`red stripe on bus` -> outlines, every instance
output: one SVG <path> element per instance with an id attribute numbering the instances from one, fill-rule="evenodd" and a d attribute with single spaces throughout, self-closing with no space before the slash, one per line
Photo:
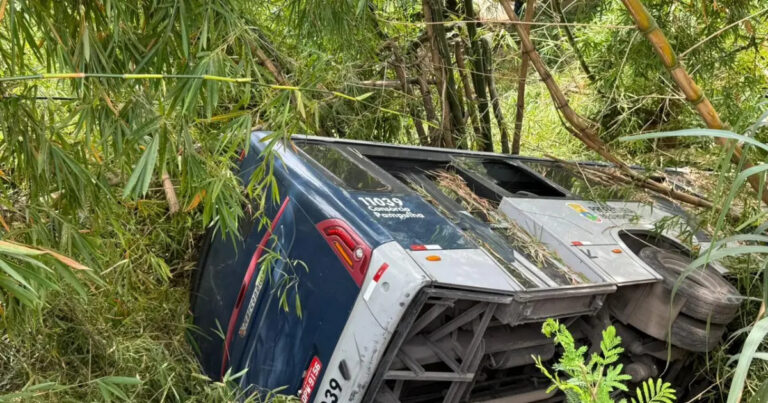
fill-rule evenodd
<path id="1" fill-rule="evenodd" d="M 234 334 L 234 330 L 245 295 L 253 279 L 257 264 L 268 242 L 291 197 L 286 197 L 276 215 L 272 220 L 271 225 L 265 233 L 252 257 L 243 280 L 236 302 L 230 317 L 224 348 L 222 361 L 221 376 L 225 374 L 229 356 L 229 347 Z"/>

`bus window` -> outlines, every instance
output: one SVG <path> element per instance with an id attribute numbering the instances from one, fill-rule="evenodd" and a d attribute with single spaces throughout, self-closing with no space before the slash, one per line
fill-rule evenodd
<path id="1" fill-rule="evenodd" d="M 349 189 L 363 191 L 388 191 L 390 188 L 376 177 L 372 175 L 352 160 L 337 148 L 325 145 L 308 143 L 300 146 L 305 153 L 339 180 Z"/>

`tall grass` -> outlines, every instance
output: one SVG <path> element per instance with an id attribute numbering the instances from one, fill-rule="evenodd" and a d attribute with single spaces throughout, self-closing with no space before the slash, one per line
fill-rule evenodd
<path id="1" fill-rule="evenodd" d="M 764 208 L 761 204 L 761 195 L 744 188 L 747 178 L 757 174 L 764 184 L 766 180 L 768 145 L 752 136 L 768 127 L 768 110 L 742 134 L 721 130 L 696 129 L 646 134 L 624 137 L 623 141 L 649 140 L 670 137 L 726 138 L 730 140 L 732 145 L 738 142 L 744 144 L 745 151 L 740 165 L 733 167 L 728 163 L 734 148 L 720 150 L 719 181 L 726 186 L 715 204 L 719 209 L 713 219 L 714 237 L 710 248 L 701 251 L 685 272 L 690 273 L 711 262 L 728 261 L 733 268 L 731 276 L 746 298 L 737 322 L 730 326 L 734 328 L 721 353 L 727 356 L 727 360 L 706 368 L 721 375 L 717 381 L 722 389 L 727 391 L 727 403 L 741 402 L 746 395 L 754 399 L 764 399 L 768 390 L 768 320 L 765 313 L 768 300 L 768 274 L 765 269 L 768 265 L 768 224 Z M 742 171 L 743 162 L 748 157 L 755 157 L 764 163 Z"/>

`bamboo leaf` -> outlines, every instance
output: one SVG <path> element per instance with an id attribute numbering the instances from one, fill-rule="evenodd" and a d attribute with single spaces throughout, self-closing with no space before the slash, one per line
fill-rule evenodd
<path id="1" fill-rule="evenodd" d="M 192 200 L 189 204 L 185 209 L 185 212 L 189 212 L 195 209 L 205 197 L 206 193 L 206 189 L 202 189 L 200 192 L 196 193 Z"/>
<path id="2" fill-rule="evenodd" d="M 112 384 L 129 385 L 138 385 L 142 383 L 141 379 L 135 376 L 134 377 L 118 376 L 107 376 L 99 379 L 103 382 Z"/>
<path id="3" fill-rule="evenodd" d="M 631 141 L 653 139 L 672 137 L 700 137 L 723 138 L 730 139 L 749 144 L 764 150 L 768 152 L 768 145 L 750 137 L 737 134 L 726 130 L 704 129 L 688 129 L 686 130 L 672 131 L 637 135 L 621 137 L 619 141 Z"/>
<path id="4" fill-rule="evenodd" d="M 4 290 L 8 292 L 21 302 L 23 304 L 31 306 L 36 305 L 39 301 L 36 294 L 29 290 L 24 288 L 19 287 L 17 283 L 9 278 L 4 276 L 0 276 L 0 290 Z"/>
<path id="5" fill-rule="evenodd" d="M 749 403 L 761 403 L 768 402 L 768 380 L 765 380 L 757 391 L 749 401 Z"/>
<path id="6" fill-rule="evenodd" d="M 356 9 L 356 13 L 357 15 L 361 15 L 364 11 L 368 4 L 368 0 L 358 0 L 357 8 Z"/>
<path id="7" fill-rule="evenodd" d="M 689 268 L 695 268 L 700 267 L 709 262 L 716 261 L 725 257 L 734 256 L 745 255 L 753 253 L 768 253 L 768 246 L 762 246 L 753 245 L 749 246 L 742 246 L 725 248 L 709 252 L 694 260 L 689 266 Z M 685 271 L 691 270 L 689 269 Z"/>
<path id="8" fill-rule="evenodd" d="M 303 98 L 301 92 L 302 91 L 296 91 L 295 94 L 296 94 L 296 98 L 297 108 L 302 118 L 306 119 L 306 112 L 304 107 Z"/>
<path id="9" fill-rule="evenodd" d="M 768 126 L 768 110 L 766 110 L 766 111 L 762 113 L 760 117 L 755 121 L 755 123 L 750 126 L 745 133 L 746 136 L 750 136 L 754 134 L 759 128 L 766 126 Z"/>
<path id="10" fill-rule="evenodd" d="M 145 150 L 141 158 L 134 168 L 133 172 L 126 185 L 123 192 L 123 197 L 126 198 L 140 194 L 146 194 L 154 171 L 157 160 L 160 139 L 160 135 L 155 135 L 149 145 Z"/>
<path id="11" fill-rule="evenodd" d="M 105 378 L 100 378 L 102 379 L 97 380 L 97 384 L 105 400 L 111 401 L 113 396 L 118 397 L 121 401 L 126 401 L 130 400 L 124 391 L 123 391 L 112 383 L 105 380 Z"/>
<path id="12" fill-rule="evenodd" d="M 78 270 L 91 270 L 88 267 L 66 256 L 60 254 L 51 250 L 41 248 L 43 251 L 57 260 L 61 263 L 73 269 Z"/>
<path id="13" fill-rule="evenodd" d="M 84 23 L 83 26 L 82 40 L 83 46 L 83 52 L 84 58 L 86 62 L 90 62 L 90 45 L 88 29 L 88 25 Z"/>
<path id="14" fill-rule="evenodd" d="M 32 400 L 44 392 L 51 392 L 65 388 L 64 387 L 54 382 L 46 382 L 26 387 L 18 392 L 0 395 L 0 401 L 26 401 L 26 399 Z"/>
<path id="15" fill-rule="evenodd" d="M 186 22 L 186 17 L 185 4 L 184 0 L 179 0 L 179 12 L 180 34 L 183 54 L 185 58 L 189 58 L 189 36 L 187 31 Z"/>
<path id="16" fill-rule="evenodd" d="M 26 279 L 22 276 L 7 263 L 4 260 L 0 259 L 0 269 L 17 281 L 29 289 L 34 293 L 36 293 L 33 288 L 26 280 Z"/>
<path id="17" fill-rule="evenodd" d="M 374 94 L 374 92 L 368 92 L 354 98 L 359 101 L 360 101 L 364 100 Z"/>
<path id="18" fill-rule="evenodd" d="M 14 255 L 37 256 L 45 253 L 43 251 L 19 244 L 0 240 L 0 253 L 4 253 Z"/>
<path id="19" fill-rule="evenodd" d="M 753 354 L 753 359 L 757 359 L 764 360 L 768 361 L 768 353 L 764 352 L 757 352 Z M 726 363 L 727 366 L 740 359 L 741 355 L 740 353 L 734 355 L 730 357 Z"/>
<path id="20" fill-rule="evenodd" d="M 58 275 L 82 297 L 84 297 L 87 295 L 87 291 L 84 287 L 82 282 L 76 277 L 72 271 L 65 268 L 60 267 L 56 267 Z"/>

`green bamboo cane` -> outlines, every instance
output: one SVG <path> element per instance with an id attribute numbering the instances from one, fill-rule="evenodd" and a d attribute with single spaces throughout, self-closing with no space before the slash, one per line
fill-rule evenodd
<path id="1" fill-rule="evenodd" d="M 214 81 L 225 82 L 237 84 L 248 84 L 278 90 L 312 92 L 328 94 L 336 97 L 361 103 L 387 113 L 394 114 L 403 117 L 410 118 L 410 116 L 401 112 L 362 101 L 372 93 L 367 93 L 356 97 L 336 91 L 305 87 L 273 84 L 267 84 L 256 81 L 252 78 L 248 77 L 230 77 L 211 75 L 158 74 L 104 73 L 41 73 L 39 74 L 18 76 L 0 77 L 0 83 L 5 82 L 14 82 L 40 80 L 63 80 L 80 79 L 103 78 L 110 78 L 130 80 L 163 80 L 180 79 Z M 434 123 L 426 122 L 427 125 L 435 127 Z"/>
<path id="2" fill-rule="evenodd" d="M 253 79 L 249 77 L 237 78 L 209 75 L 190 75 L 168 74 L 131 74 L 127 73 L 123 74 L 105 73 L 41 73 L 41 74 L 5 77 L 0 77 L 0 82 L 37 80 L 58 79 L 74 79 L 97 78 L 139 79 L 195 79 L 236 83 L 252 83 Z M 286 87 L 281 89 L 300 89 L 297 87 Z M 268 85 L 272 87 L 285 87 L 280 86 Z"/>
<path id="3" fill-rule="evenodd" d="M 621 0 L 633 19 L 639 31 L 643 33 L 654 49 L 665 67 L 687 99 L 695 108 L 708 127 L 712 129 L 723 129 L 724 125 L 715 109 L 707 97 L 686 71 L 663 32 L 640 0 Z M 727 149 L 733 147 L 731 158 L 732 162 L 738 166 L 742 158 L 743 151 L 740 146 L 719 137 L 715 139 L 716 143 Z M 757 193 L 762 195 L 762 201 L 768 205 L 768 191 L 764 191 L 760 179 L 757 175 L 749 176 L 749 183 Z M 754 166 L 749 160 L 744 160 L 743 169 L 748 169 Z"/>

